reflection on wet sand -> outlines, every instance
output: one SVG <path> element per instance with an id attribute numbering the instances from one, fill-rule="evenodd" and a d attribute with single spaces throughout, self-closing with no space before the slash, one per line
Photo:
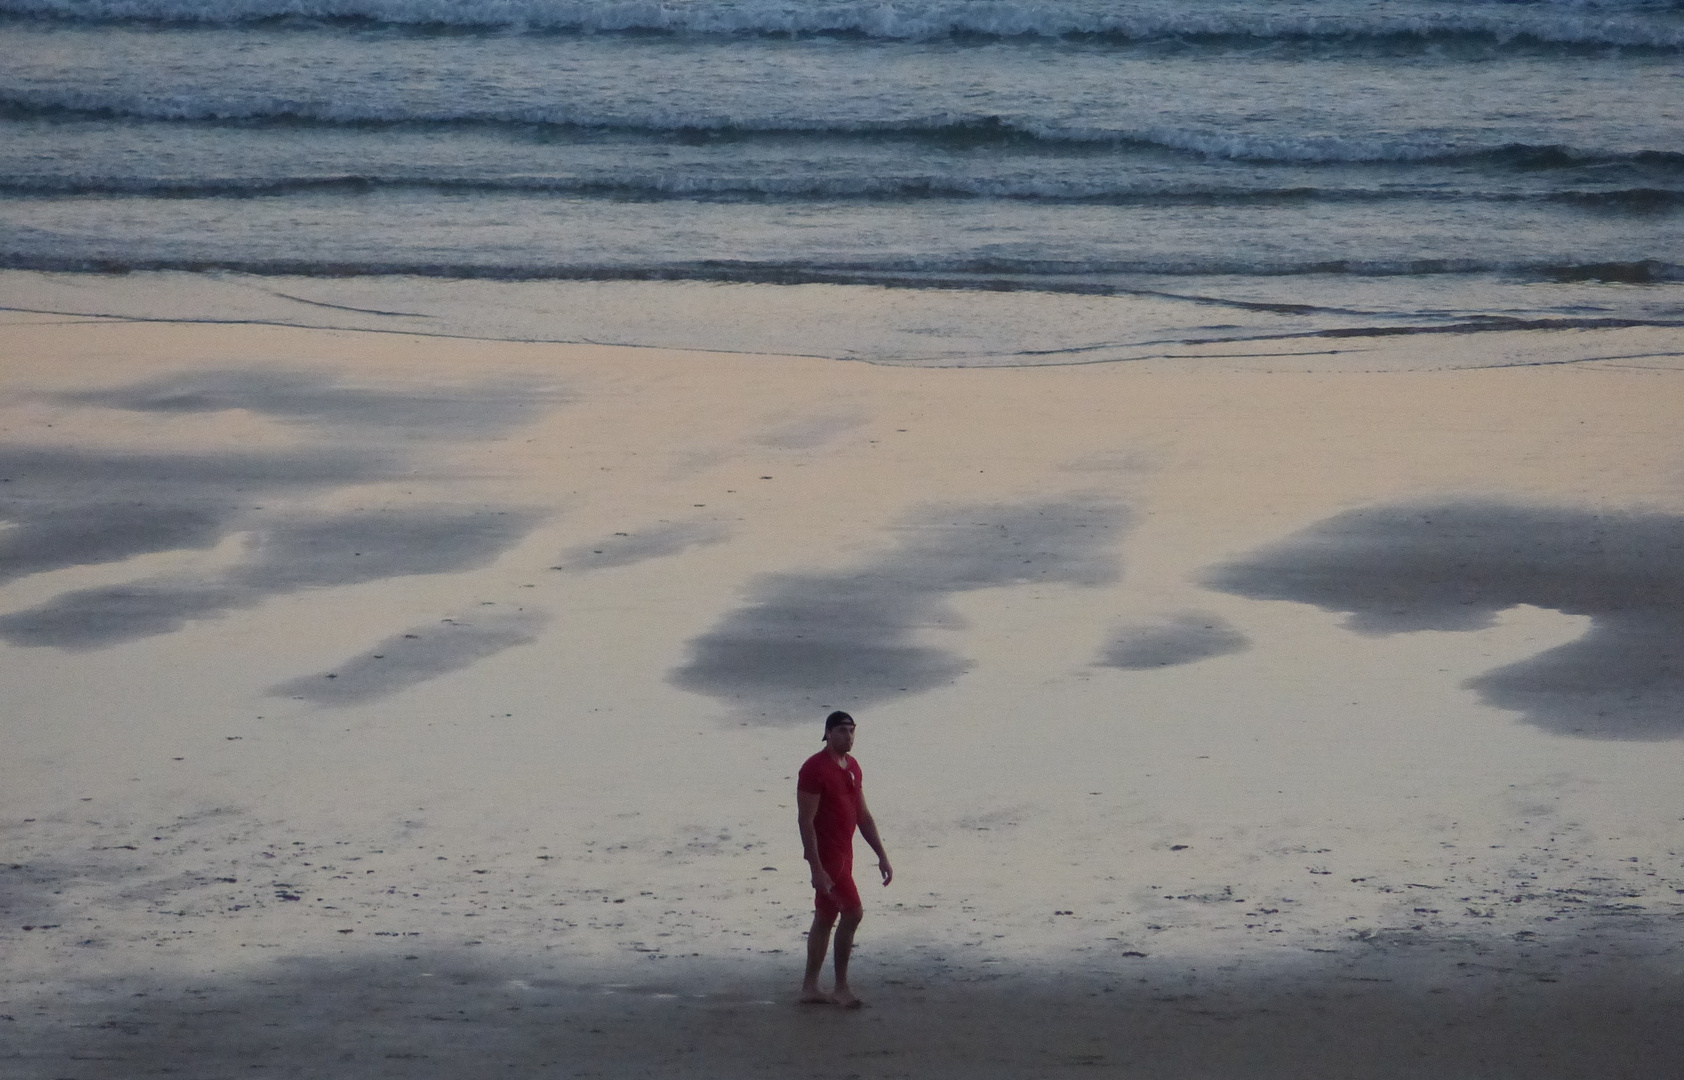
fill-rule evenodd
<path id="1" fill-rule="evenodd" d="M 337 430 L 341 437 L 356 435 L 359 429 L 446 439 L 471 440 L 492 437 L 567 399 L 562 392 L 529 379 L 442 387 L 379 388 L 352 384 L 335 375 L 318 371 L 229 368 L 174 374 L 121 387 L 57 394 L 55 400 L 141 413 L 188 414 L 241 410 L 287 422 Z"/>
<path id="2" fill-rule="evenodd" d="M 327 514 L 308 505 L 356 485 L 412 476 L 420 449 L 390 439 L 370 441 L 370 434 L 423 435 L 435 440 L 479 440 L 508 431 L 561 397 L 530 382 L 464 386 L 446 390 L 355 386 L 320 371 L 214 369 L 175 374 L 121 387 L 45 395 L 57 403 L 134 413 L 185 414 L 238 411 L 311 428 L 322 448 L 163 454 L 0 446 L 0 514 L 12 525 L 0 538 L 0 581 L 61 568 L 111 563 L 142 554 L 213 547 L 235 532 L 249 535 L 244 559 L 230 569 L 65 592 L 44 604 L 0 617 L 0 638 L 15 645 L 89 649 L 171 632 L 190 622 L 257 605 L 272 596 L 307 588 L 339 586 L 409 575 L 446 573 L 484 565 L 531 530 L 539 516 L 510 508 L 415 507 Z"/>
<path id="3" fill-rule="evenodd" d="M 1186 664 L 1242 651 L 1250 645 L 1246 636 L 1222 617 L 1212 612 L 1179 612 L 1156 620 L 1132 624 L 1118 628 L 1103 653 L 1099 665 L 1127 670 L 1142 670 Z"/>
<path id="4" fill-rule="evenodd" d="M 551 569 L 567 571 L 591 571 L 633 565 L 647 560 L 671 557 L 691 548 L 721 543 L 728 539 L 729 531 L 718 522 L 672 522 L 635 532 L 617 533 L 613 536 L 574 546 L 563 553 L 559 564 Z"/>
<path id="5" fill-rule="evenodd" d="M 912 635 L 924 628 L 958 625 L 946 599 L 960 592 L 1031 583 L 1095 586 L 1112 582 L 1118 574 L 1112 549 L 1129 520 L 1125 509 L 1097 500 L 1087 503 L 961 507 L 927 513 L 901 528 L 901 543 L 863 566 L 827 572 L 767 574 L 752 587 L 749 601 L 691 643 L 692 659 L 669 676 L 673 685 L 740 705 L 747 715 L 763 722 L 788 722 L 816 708 L 859 706 L 949 683 L 967 669 L 964 659 L 943 649 L 916 644 Z"/>
<path id="6" fill-rule="evenodd" d="M 65 567 L 113 562 L 141 554 L 186 548 L 208 549 L 258 511 L 257 501 L 282 495 L 299 496 L 387 476 L 393 467 L 380 456 L 348 449 L 254 452 L 236 450 L 169 454 L 89 451 L 13 445 L 0 447 L 0 513 L 10 526 L 0 537 L 0 582 Z"/>
<path id="7" fill-rule="evenodd" d="M 1557 733 L 1616 739 L 1663 739 L 1684 733 L 1684 517 L 1471 501 L 1382 506 L 1339 514 L 1261 552 L 1207 572 L 1203 581 L 1213 588 L 1258 599 L 1291 600 L 1350 614 L 1347 625 L 1359 633 L 1380 635 L 1417 630 L 1469 631 L 1486 627 L 1506 608 L 1525 604 L 1593 618 L 1589 632 L 1578 640 L 1478 677 L 1467 683 L 1493 705 L 1522 712 L 1528 722 Z"/>
<path id="8" fill-rule="evenodd" d="M 343 706 L 376 700 L 453 671 L 457 671 L 503 650 L 535 641 L 549 618 L 544 613 L 531 610 L 481 610 L 459 618 L 449 618 L 412 627 L 380 642 L 367 651 L 335 667 L 333 671 L 299 678 L 273 687 L 269 693 L 329 706 Z"/>
<path id="9" fill-rule="evenodd" d="M 307 588 L 348 585 L 408 575 L 445 573 L 483 566 L 522 537 L 537 522 L 534 516 L 516 511 L 466 512 L 452 509 L 359 514 L 289 521 L 254 529 L 247 561 L 212 579 L 165 579 L 68 592 L 43 605 L 0 617 L 0 638 L 12 644 L 77 649 L 97 648 L 177 630 L 188 621 L 260 604 L 265 598 Z"/>

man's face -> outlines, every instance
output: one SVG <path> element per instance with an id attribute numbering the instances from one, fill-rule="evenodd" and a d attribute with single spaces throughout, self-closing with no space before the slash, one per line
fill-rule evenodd
<path id="1" fill-rule="evenodd" d="M 851 723 L 843 723 L 831 727 L 826 734 L 826 740 L 829 747 L 834 753 L 846 753 L 851 750 L 854 741 L 855 725 Z"/>

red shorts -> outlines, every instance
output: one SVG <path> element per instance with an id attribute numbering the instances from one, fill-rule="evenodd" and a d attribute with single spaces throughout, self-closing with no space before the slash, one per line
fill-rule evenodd
<path id="1" fill-rule="evenodd" d="M 853 880 L 850 868 L 840 875 L 832 873 L 832 889 L 830 893 L 816 892 L 815 905 L 816 914 L 825 918 L 833 917 L 844 911 L 860 911 L 863 906 L 858 890 Z"/>

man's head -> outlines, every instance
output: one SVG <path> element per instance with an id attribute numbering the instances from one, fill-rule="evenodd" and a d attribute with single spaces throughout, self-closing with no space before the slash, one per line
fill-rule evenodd
<path id="1" fill-rule="evenodd" d="M 855 721 L 848 713 L 841 711 L 834 711 L 826 717 L 824 738 L 830 750 L 837 753 L 846 753 L 851 749 L 854 739 Z"/>

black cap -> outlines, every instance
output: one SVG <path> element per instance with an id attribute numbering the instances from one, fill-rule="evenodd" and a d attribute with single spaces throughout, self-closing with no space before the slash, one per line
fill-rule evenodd
<path id="1" fill-rule="evenodd" d="M 825 723 L 825 734 L 821 737 L 827 739 L 829 731 L 834 727 L 844 724 L 851 725 L 855 724 L 854 718 L 846 712 L 838 710 L 831 713 L 827 716 Z"/>

